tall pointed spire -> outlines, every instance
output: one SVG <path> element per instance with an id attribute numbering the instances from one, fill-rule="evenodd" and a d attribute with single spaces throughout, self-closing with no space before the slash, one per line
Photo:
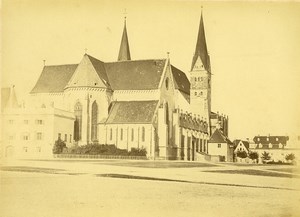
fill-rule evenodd
<path id="1" fill-rule="evenodd" d="M 203 18 L 202 14 L 202 10 L 201 12 L 200 25 L 199 24 L 198 37 L 194 55 L 193 58 L 191 68 L 191 72 L 195 67 L 195 65 L 197 61 L 199 58 L 199 56 L 202 63 L 204 69 L 210 72 L 210 62 L 208 53 L 207 48 L 205 35 Z"/>
<path id="2" fill-rule="evenodd" d="M 128 40 L 126 25 L 126 18 L 125 16 L 124 25 L 123 34 L 122 36 L 120 48 L 119 52 L 118 61 L 131 60 L 129 45 Z"/>

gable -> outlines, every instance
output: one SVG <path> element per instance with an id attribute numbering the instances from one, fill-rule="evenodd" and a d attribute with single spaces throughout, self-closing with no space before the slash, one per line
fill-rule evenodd
<path id="1" fill-rule="evenodd" d="M 102 62 L 100 60 L 99 62 L 94 59 L 91 62 L 90 56 L 89 56 L 85 54 L 82 60 L 78 66 L 72 77 L 68 83 L 68 87 L 95 87 L 106 88 L 108 85 L 105 80 L 106 76 L 104 76 L 105 72 L 104 68 L 103 66 L 103 71 L 101 70 L 101 66 L 100 66 Z M 102 80 L 101 77 L 105 77 Z M 95 68 L 96 65 L 97 71 Z"/>
<path id="2" fill-rule="evenodd" d="M 68 65 L 60 65 L 44 66 L 43 70 L 36 84 L 30 93 L 48 93 L 63 92 L 65 87 L 68 83 L 70 79 L 75 71 L 78 65 L 76 64 L 72 64 Z"/>

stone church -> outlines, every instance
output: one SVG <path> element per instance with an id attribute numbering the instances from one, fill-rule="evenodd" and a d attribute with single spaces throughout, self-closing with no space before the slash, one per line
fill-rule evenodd
<path id="1" fill-rule="evenodd" d="M 129 150 L 133 147 L 138 148 L 145 148 L 149 159 L 199 160 L 209 155 L 209 147 L 208 142 L 217 128 L 226 138 L 228 134 L 228 117 L 211 112 L 211 65 L 206 43 L 203 19 L 201 15 L 197 41 L 190 71 L 185 73 L 174 66 L 169 58 L 163 59 L 131 60 L 131 57 L 125 18 L 124 27 L 117 62 L 104 62 L 86 53 L 78 64 L 60 65 L 45 65 L 35 85 L 30 93 L 31 104 L 38 108 L 53 108 L 73 114 L 68 119 L 70 123 L 64 128 L 69 133 L 57 132 L 53 139 L 67 135 L 66 140 L 70 140 L 68 146 L 75 145 L 84 145 L 94 143 L 115 145 L 119 148 Z"/>

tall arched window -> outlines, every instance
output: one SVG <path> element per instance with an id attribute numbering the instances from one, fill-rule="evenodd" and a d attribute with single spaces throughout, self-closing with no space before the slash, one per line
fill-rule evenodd
<path id="1" fill-rule="evenodd" d="M 82 123 L 82 106 L 80 102 L 78 102 L 75 104 L 74 111 L 75 116 L 74 129 L 74 140 L 77 141 L 81 140 Z"/>
<path id="2" fill-rule="evenodd" d="M 112 140 L 113 136 L 113 131 L 111 127 L 110 129 L 110 140 Z"/>
<path id="3" fill-rule="evenodd" d="M 132 127 L 131 132 L 131 141 L 134 141 L 134 129 Z"/>
<path id="4" fill-rule="evenodd" d="M 165 119 L 167 126 L 169 123 L 169 114 L 168 103 L 166 103 L 165 105 L 165 109 L 166 121 Z"/>
<path id="5" fill-rule="evenodd" d="M 142 127 L 142 142 L 146 141 L 145 140 L 145 129 L 146 128 Z"/>
<path id="6" fill-rule="evenodd" d="M 91 122 L 92 124 L 91 135 L 92 141 L 94 141 L 98 139 L 97 134 L 98 131 L 97 130 L 98 114 L 98 106 L 95 100 L 92 105 L 92 118 Z"/>
<path id="7" fill-rule="evenodd" d="M 123 138 L 123 128 L 121 128 L 120 135 L 120 139 L 122 142 Z"/>

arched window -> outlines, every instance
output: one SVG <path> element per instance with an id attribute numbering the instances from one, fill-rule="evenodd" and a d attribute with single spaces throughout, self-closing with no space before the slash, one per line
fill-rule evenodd
<path id="1" fill-rule="evenodd" d="M 168 103 L 166 103 L 165 105 L 165 109 L 166 121 L 167 126 L 169 123 L 169 116 Z"/>
<path id="2" fill-rule="evenodd" d="M 92 126 L 91 135 L 92 141 L 94 141 L 98 139 L 97 135 L 98 131 L 97 132 L 98 127 L 97 129 L 98 115 L 98 106 L 95 100 L 92 105 L 92 121 L 91 119 Z"/>
<path id="3" fill-rule="evenodd" d="M 122 142 L 123 138 L 123 128 L 121 128 L 120 133 L 120 139 Z"/>
<path id="4" fill-rule="evenodd" d="M 145 140 L 145 129 L 146 128 L 142 127 L 142 142 L 146 141 Z"/>
<path id="5" fill-rule="evenodd" d="M 82 123 L 82 106 L 80 102 L 77 102 L 74 107 L 75 120 L 74 125 L 74 140 L 77 141 L 81 140 Z"/>
<path id="6" fill-rule="evenodd" d="M 166 78 L 165 83 L 167 91 L 169 87 L 169 78 Z"/>
<path id="7" fill-rule="evenodd" d="M 134 141 L 134 129 L 132 127 L 131 132 L 131 141 Z"/>

